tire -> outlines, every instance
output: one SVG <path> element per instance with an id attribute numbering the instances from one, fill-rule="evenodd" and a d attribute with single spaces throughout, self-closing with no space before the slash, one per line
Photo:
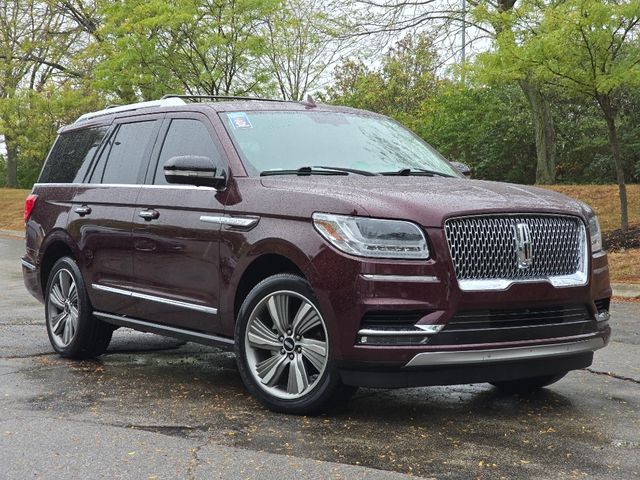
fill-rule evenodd
<path id="1" fill-rule="evenodd" d="M 501 390 L 508 393 L 525 393 L 535 391 L 552 384 L 563 378 L 568 372 L 560 372 L 560 373 L 549 375 L 515 380 L 496 382 L 491 382 L 492 385 Z"/>
<path id="2" fill-rule="evenodd" d="M 332 400 L 339 398 L 343 403 L 355 389 L 343 386 L 331 358 L 331 347 L 327 327 L 311 287 L 307 281 L 298 276 L 290 274 L 277 274 L 264 280 L 252 289 L 241 306 L 236 323 L 235 336 L 236 360 L 241 377 L 247 389 L 265 406 L 275 412 L 291 414 L 315 414 L 333 406 Z"/>
<path id="3" fill-rule="evenodd" d="M 48 336 L 54 350 L 63 357 L 67 358 L 82 359 L 96 357 L 105 352 L 110 342 L 113 330 L 111 326 L 94 317 L 92 313 L 92 308 L 81 273 L 75 261 L 68 257 L 63 257 L 55 263 L 49 275 L 45 293 L 45 318 Z"/>

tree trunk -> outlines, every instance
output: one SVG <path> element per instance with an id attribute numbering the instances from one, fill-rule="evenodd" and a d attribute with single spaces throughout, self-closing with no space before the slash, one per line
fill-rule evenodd
<path id="1" fill-rule="evenodd" d="M 14 141 L 10 135 L 5 135 L 5 141 L 7 153 L 6 162 L 6 186 L 10 188 L 17 188 L 17 149 L 16 145 Z"/>
<path id="2" fill-rule="evenodd" d="M 537 161 L 536 174 L 536 184 L 550 184 L 555 183 L 556 139 L 555 128 L 548 101 L 537 85 L 525 79 L 520 81 L 520 86 L 526 97 L 531 109 L 533 116 L 535 135 Z"/>
<path id="3" fill-rule="evenodd" d="M 606 121 L 608 129 L 608 135 L 611 152 L 616 174 L 620 200 L 621 225 L 621 229 L 626 232 L 629 226 L 628 221 L 628 206 L 624 170 L 621 157 L 616 122 L 616 111 L 612 108 L 610 99 L 607 97 L 598 99 Z"/>

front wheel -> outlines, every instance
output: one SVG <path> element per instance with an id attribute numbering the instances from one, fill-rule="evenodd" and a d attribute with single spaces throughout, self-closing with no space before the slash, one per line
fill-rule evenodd
<path id="1" fill-rule="evenodd" d="M 568 372 L 562 372 L 555 374 L 528 378 L 516 380 L 496 382 L 491 382 L 492 385 L 501 390 L 510 393 L 524 393 L 538 390 L 546 386 L 553 384 L 563 378 Z"/>
<path id="2" fill-rule="evenodd" d="M 55 263 L 49 275 L 45 295 L 45 311 L 47 332 L 51 343 L 55 351 L 63 357 L 80 359 L 98 356 L 105 352 L 111 340 L 113 329 L 107 324 L 94 317 L 92 313 L 92 309 L 83 278 L 75 261 L 68 257 L 63 257 Z"/>
<path id="3" fill-rule="evenodd" d="M 243 303 L 238 315 L 236 326 L 236 359 L 241 377 L 248 390 L 262 403 L 273 411 L 294 414 L 311 414 L 323 409 L 334 399 L 347 390 L 341 383 L 339 376 L 331 361 L 331 347 L 327 327 L 310 285 L 303 278 L 288 274 L 278 274 L 266 279 L 253 288 Z"/>

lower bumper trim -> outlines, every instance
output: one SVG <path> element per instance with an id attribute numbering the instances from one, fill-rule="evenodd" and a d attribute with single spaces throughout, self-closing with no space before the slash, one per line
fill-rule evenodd
<path id="1" fill-rule="evenodd" d="M 424 352 L 416 354 L 404 367 L 417 367 L 447 365 L 457 365 L 508 362 L 522 360 L 531 360 L 565 356 L 594 351 L 605 346 L 606 342 L 602 337 L 595 337 L 587 340 L 563 343 L 496 349 L 456 351 Z"/>

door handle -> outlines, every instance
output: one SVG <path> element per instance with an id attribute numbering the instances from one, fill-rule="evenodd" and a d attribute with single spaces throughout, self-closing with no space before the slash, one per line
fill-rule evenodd
<path id="1" fill-rule="evenodd" d="M 81 217 L 83 217 L 86 215 L 90 214 L 92 210 L 91 209 L 90 207 L 86 205 L 82 205 L 82 206 L 77 207 L 73 210 Z"/>
<path id="2" fill-rule="evenodd" d="M 140 217 L 147 221 L 153 220 L 159 218 L 160 215 L 158 211 L 151 209 L 147 209 L 139 212 L 139 217 Z"/>

